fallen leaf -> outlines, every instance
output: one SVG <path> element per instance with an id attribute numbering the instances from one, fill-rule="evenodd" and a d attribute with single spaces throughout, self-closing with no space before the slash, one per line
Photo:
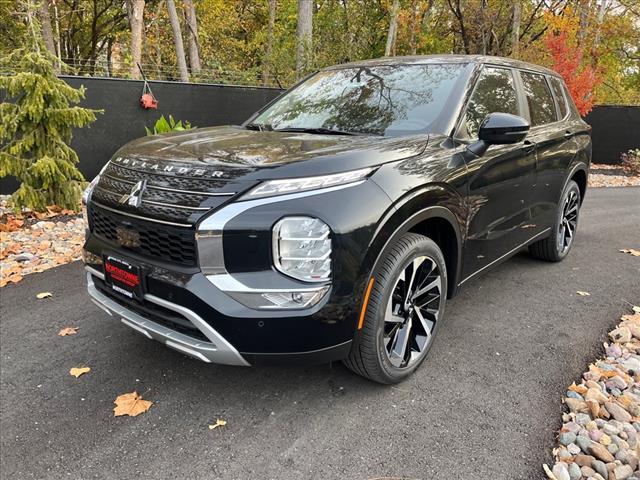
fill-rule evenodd
<path id="1" fill-rule="evenodd" d="M 61 329 L 58 335 L 61 336 L 75 335 L 76 334 L 79 327 L 66 327 L 62 329 Z"/>
<path id="2" fill-rule="evenodd" d="M 217 419 L 215 424 L 209 425 L 208 426 L 209 429 L 212 430 L 218 427 L 224 426 L 228 423 L 226 421 L 221 419 Z"/>
<path id="3" fill-rule="evenodd" d="M 20 282 L 23 278 L 22 276 L 18 274 L 13 274 L 15 275 L 12 275 L 7 279 L 9 283 L 16 283 Z"/>
<path id="4" fill-rule="evenodd" d="M 51 292 L 41 292 L 36 295 L 36 298 L 41 299 L 49 298 L 53 296 Z"/>
<path id="5" fill-rule="evenodd" d="M 557 478 L 552 472 L 549 468 L 547 464 L 543 464 L 543 469 L 549 480 L 558 480 Z"/>
<path id="6" fill-rule="evenodd" d="M 149 409 L 153 404 L 153 402 L 147 400 L 143 400 L 141 396 L 135 391 L 130 393 L 124 394 L 117 397 L 114 402 L 116 406 L 114 409 L 114 416 L 122 416 L 126 415 L 131 416 L 136 416 L 149 410 Z"/>
<path id="7" fill-rule="evenodd" d="M 69 374 L 77 378 L 82 375 L 86 373 L 90 372 L 91 369 L 88 367 L 75 367 L 70 369 Z"/>
<path id="8" fill-rule="evenodd" d="M 640 250 L 630 249 L 621 249 L 620 252 L 627 253 L 633 256 L 640 256 Z"/>
<path id="9" fill-rule="evenodd" d="M 632 308 L 635 313 L 640 313 L 640 306 L 633 306 L 633 308 Z"/>
<path id="10" fill-rule="evenodd" d="M 577 291 L 576 293 L 581 296 L 590 296 L 590 293 L 583 291 Z"/>

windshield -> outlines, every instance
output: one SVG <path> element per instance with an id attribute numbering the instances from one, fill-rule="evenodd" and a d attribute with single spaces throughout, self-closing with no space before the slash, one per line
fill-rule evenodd
<path id="1" fill-rule="evenodd" d="M 419 65 L 385 65 L 347 68 L 321 71 L 305 81 L 268 108 L 252 121 L 251 125 L 259 128 L 279 130 L 307 130 L 319 133 L 331 131 L 347 133 L 385 135 L 389 136 L 429 132 L 431 126 L 440 114 L 463 68 L 463 64 L 423 64 Z"/>

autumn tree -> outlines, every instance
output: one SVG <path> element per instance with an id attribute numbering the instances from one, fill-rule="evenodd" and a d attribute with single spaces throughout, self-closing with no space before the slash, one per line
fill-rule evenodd
<path id="1" fill-rule="evenodd" d="M 84 96 L 84 89 L 74 89 L 56 76 L 54 65 L 56 59 L 45 46 L 40 34 L 39 24 L 34 17 L 34 4 L 27 3 L 25 15 L 28 27 L 22 46 L 0 60 L 0 67 L 4 70 L 10 67 L 11 74 L 0 76 L 0 90 L 6 91 L 7 99 L 0 104 L 0 177 L 12 176 L 20 180 L 20 185 L 11 198 L 15 209 L 19 211 L 23 206 L 43 212 L 47 205 L 53 204 L 74 210 L 78 208 L 84 180 L 76 165 L 78 161 L 77 155 L 69 146 L 73 128 L 86 126 L 95 120 L 95 111 L 71 105 L 79 102 Z"/>
<path id="2" fill-rule="evenodd" d="M 594 102 L 594 91 L 600 80 L 594 67 L 589 64 L 583 64 L 584 48 L 571 42 L 566 31 L 554 32 L 550 31 L 545 35 L 544 42 L 550 53 L 553 60 L 551 67 L 562 76 L 573 100 L 580 114 L 584 116 L 592 109 Z"/>

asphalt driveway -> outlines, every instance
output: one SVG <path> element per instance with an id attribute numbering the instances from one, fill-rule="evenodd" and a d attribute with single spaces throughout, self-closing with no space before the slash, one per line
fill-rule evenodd
<path id="1" fill-rule="evenodd" d="M 521 254 L 473 282 L 448 306 L 447 319 L 427 361 L 411 380 L 394 387 L 379 386 L 351 374 L 340 364 L 303 368 L 240 368 L 206 365 L 142 337 L 105 315 L 87 299 L 82 268 L 78 262 L 30 277 L 0 291 L 1 455 L 0 477 L 21 479 L 96 478 L 363 479 L 386 476 L 426 479 L 542 479 L 541 463 L 550 462 L 555 430 L 560 426 L 561 395 L 600 350 L 606 332 L 632 303 L 640 305 L 640 258 L 617 252 L 621 248 L 640 248 L 640 188 L 589 190 L 574 249 L 566 261 L 550 265 Z M 135 390 L 155 403 L 149 412 L 135 418 L 112 416 L 115 396 Z M 93 371 L 77 379 L 68 374 L 70 367 L 89 365 Z M 80 326 L 78 335 L 59 338 L 56 333 L 64 326 Z M 229 423 L 212 431 L 206 427 L 220 417 Z M 51 290 L 53 298 L 37 301 L 35 294 Z M 591 296 L 579 297 L 576 290 L 591 292 Z"/>

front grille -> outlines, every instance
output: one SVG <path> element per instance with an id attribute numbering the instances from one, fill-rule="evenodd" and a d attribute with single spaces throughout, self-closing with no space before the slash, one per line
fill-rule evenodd
<path id="1" fill-rule="evenodd" d="M 193 225 L 206 213 L 223 205 L 233 196 L 234 192 L 222 191 L 228 181 L 214 178 L 203 178 L 181 177 L 174 175 L 138 171 L 110 163 L 102 175 L 92 194 L 92 200 L 101 205 L 134 215 L 189 226 Z M 146 187 L 141 196 L 141 204 L 137 206 L 128 205 L 127 202 L 121 203 L 122 198 L 130 193 L 135 184 L 141 180 L 146 180 Z"/>
<path id="2" fill-rule="evenodd" d="M 206 342 L 210 342 L 210 340 L 186 318 L 166 308 L 148 301 L 144 301 L 140 302 L 126 298 L 118 294 L 111 289 L 101 280 L 94 277 L 94 284 L 97 289 L 119 304 L 128 309 L 147 319 L 178 332 L 196 339 Z"/>
<path id="3" fill-rule="evenodd" d="M 134 218 L 116 213 L 99 207 L 94 203 L 90 203 L 89 218 L 92 233 L 112 243 L 118 247 L 127 250 L 146 256 L 186 266 L 195 266 L 197 262 L 195 232 L 194 228 L 177 227 Z"/>

